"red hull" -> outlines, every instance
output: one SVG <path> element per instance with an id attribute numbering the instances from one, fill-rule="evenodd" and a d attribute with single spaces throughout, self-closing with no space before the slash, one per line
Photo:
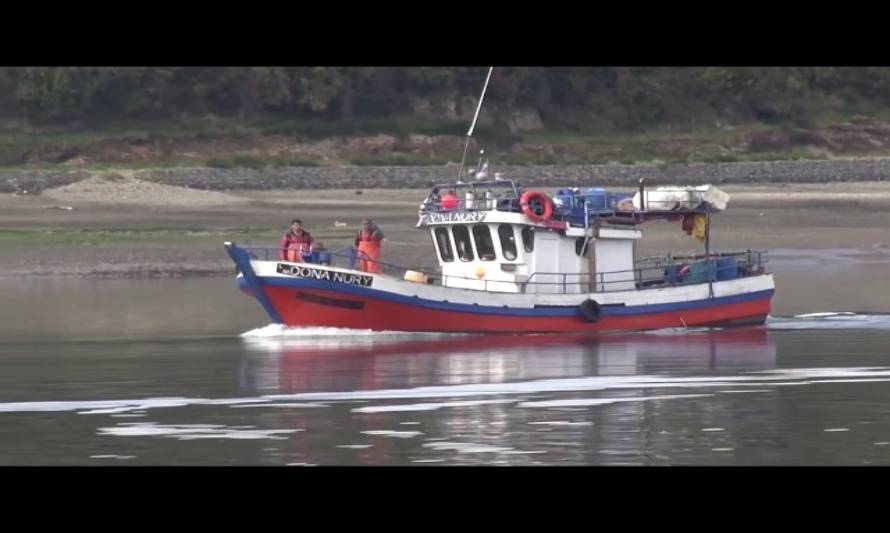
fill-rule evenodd
<path id="1" fill-rule="evenodd" d="M 529 316 L 444 310 L 353 294 L 348 295 L 348 306 L 339 305 L 345 296 L 340 292 L 314 288 L 275 286 L 265 285 L 263 289 L 269 301 L 287 326 L 309 326 L 401 331 L 449 332 L 532 333 L 547 333 L 627 331 L 680 327 L 758 324 L 763 324 L 771 309 L 771 293 L 759 298 L 736 302 L 707 304 L 688 309 L 677 309 L 665 311 L 613 314 L 604 314 L 595 322 L 589 322 L 578 315 L 546 316 Z"/>

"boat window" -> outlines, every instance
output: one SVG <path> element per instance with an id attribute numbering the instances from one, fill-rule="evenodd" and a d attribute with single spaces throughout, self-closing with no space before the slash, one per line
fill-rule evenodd
<path id="1" fill-rule="evenodd" d="M 524 250 L 527 252 L 533 252 L 534 248 L 534 229 L 531 227 L 524 227 L 521 232 Z"/>
<path id="2" fill-rule="evenodd" d="M 453 250 L 451 242 L 451 238 L 447 228 L 443 227 L 439 227 L 434 230 L 435 235 L 435 239 L 439 252 L 440 256 L 444 262 L 452 262 L 454 258 Z"/>
<path id="3" fill-rule="evenodd" d="M 491 261 L 496 259 L 496 255 L 490 230 L 487 224 L 481 224 L 473 226 L 473 232 L 476 244 L 476 248 L 480 258 L 484 261 Z"/>
<path id="4" fill-rule="evenodd" d="M 585 247 L 586 237 L 576 239 L 575 245 L 575 251 L 577 255 L 581 256 L 583 250 L 583 256 L 586 257 L 588 256 L 589 246 Z"/>
<path id="5" fill-rule="evenodd" d="M 470 239 L 469 232 L 466 226 L 454 226 L 453 229 L 454 240 L 458 256 L 461 260 L 466 262 L 474 260 L 474 255 Z"/>
<path id="6" fill-rule="evenodd" d="M 498 232 L 504 257 L 507 260 L 515 260 L 517 256 L 517 251 L 513 226 L 508 224 L 503 224 L 498 227 Z"/>

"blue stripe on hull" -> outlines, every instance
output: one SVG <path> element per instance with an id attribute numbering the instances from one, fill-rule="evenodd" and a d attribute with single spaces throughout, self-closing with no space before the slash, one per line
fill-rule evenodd
<path id="1" fill-rule="evenodd" d="M 546 317 L 571 316 L 578 314 L 576 305 L 542 307 L 538 308 L 522 308 L 456 303 L 426 299 L 413 296 L 408 296 L 366 287 L 302 278 L 263 277 L 262 282 L 267 285 L 325 290 L 374 298 L 421 307 L 466 313 L 472 313 Z M 751 293 L 682 302 L 628 306 L 603 305 L 600 313 L 604 316 L 617 316 L 676 311 L 716 306 L 772 298 L 774 290 L 770 289 Z M 247 284 L 240 284 L 242 289 Z"/>

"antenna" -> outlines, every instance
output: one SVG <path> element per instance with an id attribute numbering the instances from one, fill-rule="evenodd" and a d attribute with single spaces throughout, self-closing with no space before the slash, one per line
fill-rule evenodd
<path id="1" fill-rule="evenodd" d="M 467 138 L 463 152 L 461 163 L 458 176 L 459 181 L 461 178 L 466 158 L 467 151 L 481 108 L 487 88 L 493 68 L 493 66 L 489 68 L 489 69 L 481 95 L 472 123 L 467 133 Z"/>

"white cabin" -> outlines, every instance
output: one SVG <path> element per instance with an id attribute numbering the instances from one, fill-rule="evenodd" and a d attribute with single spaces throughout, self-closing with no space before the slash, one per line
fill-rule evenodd
<path id="1" fill-rule="evenodd" d="M 577 228 L 535 220 L 522 213 L 498 211 L 492 206 L 491 210 L 459 211 L 423 214 L 418 225 L 429 229 L 442 273 L 443 286 L 496 292 L 525 293 L 580 293 L 634 289 L 636 285 L 634 270 L 634 242 L 641 237 L 641 232 L 632 227 L 604 228 Z"/>

